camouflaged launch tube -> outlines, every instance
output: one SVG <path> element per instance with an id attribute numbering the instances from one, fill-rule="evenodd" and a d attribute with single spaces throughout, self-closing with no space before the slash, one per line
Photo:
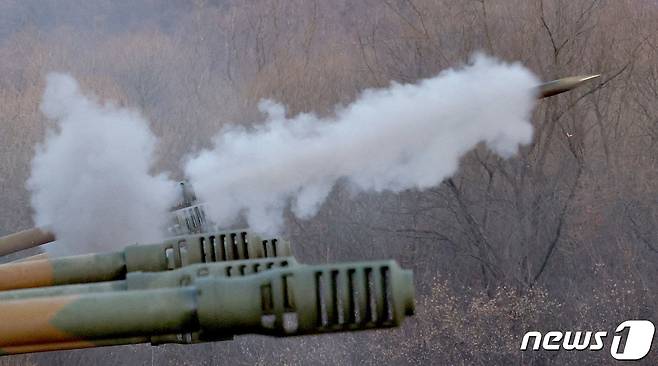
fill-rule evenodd
<path id="1" fill-rule="evenodd" d="M 264 240 L 256 236 L 248 235 L 246 231 L 236 231 L 210 234 L 184 236 L 173 238 L 157 244 L 128 246 L 121 252 L 94 254 L 4 264 L 0 266 L 0 291 L 13 289 L 108 281 L 123 279 L 128 272 L 143 271 L 153 272 L 169 270 L 196 263 L 206 263 L 255 258 L 291 256 L 290 243 L 276 239 Z"/>
<path id="2" fill-rule="evenodd" d="M 276 336 L 287 336 L 399 326 L 404 317 L 414 313 L 414 289 L 411 271 L 403 270 L 393 260 L 320 266 L 297 266 L 236 278 L 200 278 L 190 287 L 114 292 L 0 301 L 0 353 L 9 354 L 30 351 L 76 348 L 102 346 L 132 339 L 139 344 L 148 337 L 155 340 L 160 335 L 196 333 L 200 342 L 229 338 L 234 335 L 252 333 Z"/>
<path id="3" fill-rule="evenodd" d="M 8 235 L 0 238 L 0 256 L 2 256 L 19 251 L 42 245 L 51 242 L 55 241 L 55 235 L 47 228 L 32 228 Z"/>
<path id="4" fill-rule="evenodd" d="M 126 280 L 85 284 L 55 286 L 7 291 L 0 291 L 0 301 L 32 298 L 107 292 L 187 286 L 193 284 L 198 278 L 215 277 L 235 277 L 253 274 L 280 268 L 299 265 L 293 257 L 284 257 L 280 258 L 271 258 L 190 265 L 179 269 L 163 272 L 138 272 L 128 273 Z M 180 343 L 187 344 L 200 342 L 198 332 L 188 334 L 172 334 L 150 337 L 95 340 L 93 344 L 86 344 L 74 341 L 46 344 L 32 345 L 14 349 L 13 353 L 38 352 L 59 349 L 84 348 L 105 345 L 119 345 L 137 343 L 161 344 L 166 343 Z M 215 340 L 229 340 L 233 337 L 222 337 Z M 136 339 L 140 339 L 139 343 Z"/>
<path id="5" fill-rule="evenodd" d="M 190 265 L 176 270 L 160 272 L 135 272 L 127 273 L 125 280 L 110 281 L 87 284 L 81 284 L 53 286 L 5 291 L 0 291 L 0 301 L 45 297 L 72 295 L 118 291 L 139 290 L 162 288 L 181 287 L 190 285 L 200 278 L 211 277 L 238 277 L 262 272 L 270 270 L 299 265 L 294 257 L 281 257 L 279 258 L 268 258 Z"/>

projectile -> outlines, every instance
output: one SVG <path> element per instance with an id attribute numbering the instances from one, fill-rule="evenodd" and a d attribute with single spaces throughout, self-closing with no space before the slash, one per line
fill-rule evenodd
<path id="1" fill-rule="evenodd" d="M 547 82 L 542 84 L 538 86 L 538 98 L 540 99 L 556 95 L 576 88 L 582 85 L 587 81 L 600 77 L 600 73 L 596 75 L 588 75 L 567 77 Z"/>

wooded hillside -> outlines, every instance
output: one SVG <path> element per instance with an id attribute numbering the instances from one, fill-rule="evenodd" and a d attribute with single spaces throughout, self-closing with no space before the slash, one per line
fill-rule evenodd
<path id="1" fill-rule="evenodd" d="M 437 187 L 423 191 L 352 195 L 347 187 L 337 186 L 316 217 L 305 222 L 289 215 L 285 230 L 300 261 L 309 263 L 394 258 L 415 271 L 418 313 L 400 329 L 288 339 L 247 336 L 228 342 L 190 346 L 118 347 L 0 358 L 0 365 L 81 365 L 358 364 L 579 364 L 610 361 L 609 352 L 519 352 L 520 339 L 527 330 L 609 330 L 626 319 L 658 319 L 658 3 L 647 0 L 384 0 L 344 1 L 120 0 L 2 0 L 0 10 L 0 235 L 32 227 L 29 197 L 25 185 L 36 143 L 43 141 L 46 124 L 39 105 L 48 71 L 71 72 L 87 91 L 140 111 L 160 139 L 158 171 L 169 171 L 181 178 L 181 158 L 210 144 L 211 137 L 226 123 L 255 123 L 262 118 L 255 106 L 262 97 L 284 102 L 291 114 L 311 111 L 330 115 L 335 105 L 349 103 L 364 88 L 387 86 L 391 81 L 412 82 L 465 62 L 476 50 L 524 64 L 545 80 L 580 74 L 603 74 L 595 84 L 540 102 L 533 118 L 535 141 L 510 160 L 501 159 L 482 147 L 465 156 L 458 174 Z M 655 350 L 643 362 L 655 364 Z"/>

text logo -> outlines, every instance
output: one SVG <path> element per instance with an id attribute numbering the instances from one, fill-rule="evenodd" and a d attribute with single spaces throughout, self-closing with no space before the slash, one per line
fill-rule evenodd
<path id="1" fill-rule="evenodd" d="M 570 351 L 574 350 L 579 351 L 599 351 L 604 348 L 608 332 L 604 331 L 550 331 L 544 334 L 537 331 L 529 331 L 523 337 L 520 349 L 526 351 L 530 346 L 533 351 L 541 349 L 551 351 L 565 350 Z M 652 344 L 655 331 L 654 323 L 647 320 L 628 320 L 617 326 L 613 335 L 610 350 L 611 356 L 617 360 L 639 360 L 645 357 L 649 352 Z"/>

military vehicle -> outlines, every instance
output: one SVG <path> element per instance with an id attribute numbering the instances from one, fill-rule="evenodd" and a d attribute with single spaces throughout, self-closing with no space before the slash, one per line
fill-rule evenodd
<path id="1" fill-rule="evenodd" d="M 0 291 L 13 289 L 74 284 L 124 279 L 127 272 L 155 272 L 171 270 L 192 264 L 231 261 L 247 259 L 287 256 L 292 256 L 290 243 L 274 239 L 263 240 L 259 237 L 249 235 L 245 230 L 200 234 L 181 236 L 166 240 L 162 243 L 128 246 L 123 251 L 107 253 L 91 254 L 57 258 L 14 262 L 0 265 Z"/>
<path id="2" fill-rule="evenodd" d="M 11 300 L 5 295 L 0 303 L 0 354 L 7 354 L 140 343 L 195 343 L 230 339 L 235 335 L 251 333 L 269 335 L 278 337 L 344 331 L 351 331 L 398 326 L 405 317 L 414 313 L 414 285 L 411 271 L 400 269 L 394 261 L 367 262 L 311 266 L 295 265 L 229 278 L 216 268 L 218 263 L 195 267 L 194 271 L 166 273 L 172 279 L 185 279 L 178 283 L 160 281 L 162 274 L 135 274 L 123 282 L 76 285 L 78 289 L 59 293 L 57 288 L 12 291 Z"/>
<path id="3" fill-rule="evenodd" d="M 297 263 L 288 242 L 275 239 L 263 239 L 244 230 L 222 231 L 206 217 L 204 203 L 199 203 L 189 184 L 180 181 L 181 199 L 172 209 L 172 224 L 167 232 L 171 237 L 161 243 L 128 246 L 123 251 L 56 258 L 32 258 L 0 265 L 0 355 L 129 344 L 197 343 L 230 340 L 236 335 L 252 333 L 281 337 L 343 331 L 352 331 L 399 326 L 405 317 L 414 314 L 414 285 L 411 271 L 401 269 L 394 261 L 378 261 L 310 266 Z M 52 242 L 56 236 L 46 228 L 35 228 L 0 238 L 0 256 Z M 572 89 L 599 75 L 564 78 L 540 85 L 537 89 L 538 98 L 549 97 Z"/>
<path id="4" fill-rule="evenodd" d="M 274 239 L 263 239 L 244 230 L 218 231 L 205 217 L 203 206 L 197 203 L 189 186 L 182 182 L 182 202 L 172 210 L 174 223 L 168 231 L 177 235 L 160 243 L 128 246 L 123 251 L 56 258 L 44 258 L 12 262 L 0 266 L 0 355 L 143 343 L 154 345 L 169 343 L 187 344 L 229 340 L 238 334 L 255 333 L 280 337 L 287 336 L 393 327 L 414 312 L 414 289 L 412 272 L 401 269 L 394 261 L 381 261 L 313 266 L 300 265 L 293 256 L 290 242 Z M 55 238 L 41 230 L 31 230 L 25 234 L 10 236 L 13 249 L 17 238 L 23 238 L 30 245 Z"/>

